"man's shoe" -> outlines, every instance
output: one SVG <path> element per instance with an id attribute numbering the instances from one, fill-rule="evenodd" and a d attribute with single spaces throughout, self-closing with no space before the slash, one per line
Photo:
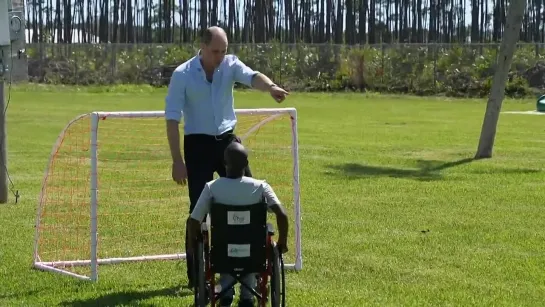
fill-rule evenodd
<path id="1" fill-rule="evenodd" d="M 247 299 L 245 300 L 240 300 L 238 306 L 239 307 L 254 307 L 254 300 L 252 299 Z"/>

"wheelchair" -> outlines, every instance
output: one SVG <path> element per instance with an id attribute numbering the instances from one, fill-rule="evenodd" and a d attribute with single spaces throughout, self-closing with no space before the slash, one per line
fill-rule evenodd
<path id="1" fill-rule="evenodd" d="M 202 223 L 201 233 L 194 251 L 194 292 L 195 306 L 200 307 L 206 306 L 210 303 L 212 307 L 219 306 L 219 301 L 224 295 L 238 284 L 250 291 L 257 298 L 258 306 L 263 307 L 267 306 L 276 307 L 285 306 L 285 275 L 283 258 L 273 238 L 275 232 L 273 226 L 267 222 L 268 207 L 265 203 L 241 206 L 213 203 L 211 207 L 209 216 L 210 230 L 206 222 Z M 216 294 L 216 274 L 229 274 L 235 279 L 232 283 L 222 288 Z M 257 274 L 257 287 L 254 288 L 244 283 L 243 278 L 248 273 Z"/>

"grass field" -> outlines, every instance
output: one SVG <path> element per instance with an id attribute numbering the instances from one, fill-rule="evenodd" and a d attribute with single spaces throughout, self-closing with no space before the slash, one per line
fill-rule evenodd
<path id="1" fill-rule="evenodd" d="M 470 306 L 540 306 L 545 300 L 545 197 L 544 186 L 545 140 L 541 134 L 545 129 L 545 117 L 507 114 L 501 116 L 493 160 L 471 161 L 477 146 L 485 105 L 483 100 L 463 100 L 355 94 L 292 94 L 283 106 L 297 108 L 299 116 L 303 221 L 303 272 L 287 274 L 288 306 Z M 185 284 L 185 264 L 177 262 L 129 264 L 101 271 L 100 281 L 95 284 L 32 269 L 33 236 L 37 201 L 42 178 L 52 146 L 62 128 L 76 115 L 95 110 L 161 110 L 165 90 L 129 88 L 118 92 L 95 92 L 31 87 L 13 90 L 8 113 L 9 171 L 16 188 L 22 196 L 16 205 L 11 197 L 9 204 L 0 205 L 0 306 L 127 306 L 191 306 L 191 292 L 179 287 Z M 265 94 L 239 91 L 236 95 L 236 107 L 277 107 Z M 507 101 L 503 110 L 534 110 L 534 100 L 522 101 Z"/>

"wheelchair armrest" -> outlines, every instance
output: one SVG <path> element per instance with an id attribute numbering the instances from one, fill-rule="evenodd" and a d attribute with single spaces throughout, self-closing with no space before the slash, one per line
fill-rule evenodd
<path id="1" fill-rule="evenodd" d="M 267 226 L 268 234 L 272 236 L 275 234 L 275 230 L 273 225 L 271 223 L 267 223 Z"/>

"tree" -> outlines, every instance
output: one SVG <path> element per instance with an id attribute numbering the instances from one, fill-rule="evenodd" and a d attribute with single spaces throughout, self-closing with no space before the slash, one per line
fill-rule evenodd
<path id="1" fill-rule="evenodd" d="M 524 14 L 527 2 L 526 0 L 513 0 L 510 4 L 505 29 L 505 34 L 502 40 L 500 48 L 500 56 L 498 60 L 498 65 L 495 73 L 491 90 L 487 104 L 485 115 L 483 123 L 478 147 L 475 159 L 491 158 L 500 112 L 505 93 L 506 82 L 518 40 Z"/>

